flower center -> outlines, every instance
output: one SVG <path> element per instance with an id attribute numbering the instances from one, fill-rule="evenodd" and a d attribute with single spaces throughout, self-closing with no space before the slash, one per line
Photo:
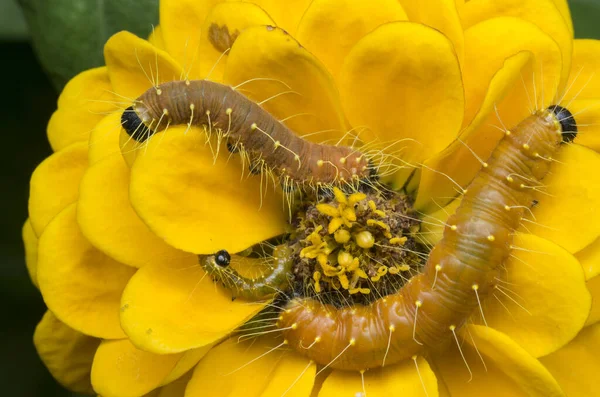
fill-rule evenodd
<path id="1" fill-rule="evenodd" d="M 425 248 L 418 244 L 416 238 L 419 228 L 419 222 L 411 207 L 409 196 L 394 192 L 357 192 L 348 195 L 334 187 L 333 196 L 318 203 L 308 200 L 299 206 L 292 222 L 295 229 L 290 244 L 294 252 L 294 290 L 302 296 L 318 298 L 322 303 L 329 303 L 339 307 L 357 304 L 367 304 L 383 296 L 395 293 L 414 274 L 420 271 L 427 255 Z"/>

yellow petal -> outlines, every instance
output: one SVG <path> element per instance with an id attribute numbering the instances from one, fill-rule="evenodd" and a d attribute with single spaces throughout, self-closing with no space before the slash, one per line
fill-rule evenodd
<path id="1" fill-rule="evenodd" d="M 586 286 L 592 297 L 592 304 L 588 318 L 585 325 L 588 326 L 597 323 L 600 319 L 600 276 L 596 276 L 586 282 Z"/>
<path id="2" fill-rule="evenodd" d="M 129 199 L 129 169 L 120 155 L 104 160 L 88 168 L 82 180 L 77 210 L 78 222 L 84 235 L 93 245 L 115 260 L 131 266 L 139 267 L 153 263 L 161 263 L 165 257 L 169 258 L 178 255 L 178 251 L 167 244 L 160 238 L 149 230 L 132 208 Z"/>
<path id="3" fill-rule="evenodd" d="M 222 81 L 228 56 L 228 50 L 241 32 L 251 26 L 268 25 L 275 25 L 275 23 L 267 13 L 255 4 L 238 2 L 225 2 L 216 5 L 211 9 L 203 24 L 201 32 L 201 39 L 198 45 L 198 58 L 190 67 L 189 78 L 205 78 L 214 81 Z"/>
<path id="4" fill-rule="evenodd" d="M 87 143 L 75 143 L 45 159 L 36 169 L 32 175 L 30 183 L 29 211 L 30 221 L 36 235 L 40 236 L 45 227 L 62 210 L 77 200 L 80 181 L 87 166 Z"/>
<path id="5" fill-rule="evenodd" d="M 580 145 L 587 147 L 597 152 L 600 152 L 600 96 L 599 99 L 571 99 L 562 101 L 562 105 L 566 105 L 573 115 L 578 128 L 578 133 L 575 142 Z"/>
<path id="6" fill-rule="evenodd" d="M 545 238 L 563 247 L 572 253 L 577 252 L 591 243 L 600 235 L 600 207 L 600 187 L 595 170 L 600 169 L 600 154 L 576 144 L 562 146 L 556 157 L 557 161 L 552 165 L 549 175 L 543 180 L 543 185 L 547 187 L 534 198 L 540 202 L 534 209 L 535 223 L 527 222 L 525 231 Z"/>
<path id="7" fill-rule="evenodd" d="M 57 381 L 65 387 L 75 392 L 89 394 L 93 392 L 90 377 L 92 361 L 100 340 L 83 334 L 72 329 L 57 319 L 50 311 L 46 311 L 42 319 L 36 328 L 33 338 L 36 349 L 43 363 Z"/>
<path id="8" fill-rule="evenodd" d="M 108 157 L 122 157 L 120 147 L 121 121 L 122 111 L 115 111 L 105 117 L 96 125 L 91 133 L 89 143 L 88 159 L 90 165 L 94 164 Z"/>
<path id="9" fill-rule="evenodd" d="M 407 20 L 406 14 L 397 0 L 375 0 L 367 2 L 359 0 L 317 0 L 312 2 L 303 17 L 298 28 L 297 40 L 323 62 L 333 76 L 338 79 L 344 59 L 351 49 L 362 37 L 382 24 L 395 21 Z"/>
<path id="10" fill-rule="evenodd" d="M 538 357 L 551 353 L 568 343 L 583 328 L 591 306 L 591 297 L 585 285 L 584 274 L 578 261 L 565 250 L 554 244 L 537 236 L 518 234 L 512 244 L 518 248 L 513 250 L 506 264 L 506 272 L 501 272 L 503 281 L 499 281 L 494 294 L 497 300 L 490 296 L 483 303 L 483 312 L 489 326 L 506 334 L 532 355 Z"/>
<path id="11" fill-rule="evenodd" d="M 161 26 L 155 26 L 157 27 L 153 27 L 153 31 L 151 33 L 148 38 L 148 42 L 153 45 L 153 46 L 165 51 L 167 50 L 163 35 L 163 30 Z"/>
<path id="12" fill-rule="evenodd" d="M 311 4 L 312 0 L 291 0 L 287 1 L 275 0 L 253 0 L 252 2 L 264 9 L 273 19 L 277 25 L 279 27 L 295 37 L 298 26 L 309 5 Z"/>
<path id="13" fill-rule="evenodd" d="M 273 350 L 280 342 L 271 338 L 258 338 L 251 343 L 245 342 L 239 343 L 236 337 L 228 340 L 211 350 L 200 362 L 196 367 L 186 390 L 185 397 L 202 397 L 206 396 L 223 397 L 233 397 L 237 396 L 252 397 L 308 397 L 312 388 L 316 370 L 316 365 L 307 359 L 287 350 Z"/>
<path id="14" fill-rule="evenodd" d="M 518 18 L 533 23 L 542 31 L 553 39 L 558 45 L 561 51 L 563 68 L 561 74 L 559 92 L 565 87 L 570 72 L 573 43 L 572 33 L 563 17 L 552 0 L 480 0 L 466 2 L 465 6 L 461 8 L 461 16 L 464 28 L 467 29 L 476 24 L 487 19 L 504 16 Z M 503 43 L 495 43 L 500 45 Z"/>
<path id="15" fill-rule="evenodd" d="M 187 361 L 186 356 L 192 355 L 196 363 L 210 348 L 201 349 L 199 355 L 197 351 L 190 351 L 182 353 L 161 355 L 151 353 L 138 349 L 129 340 L 102 341 L 94 358 L 91 375 L 92 383 L 95 391 L 104 397 L 138 397 L 153 390 L 163 384 L 181 361 Z M 190 364 L 185 372 L 191 368 Z M 184 373 L 178 373 L 179 377 Z"/>
<path id="16" fill-rule="evenodd" d="M 220 2 L 220 0 L 162 0 L 159 4 L 160 25 L 165 46 L 168 53 L 185 69 L 188 70 L 195 60 L 201 57 L 202 54 L 197 53 L 198 44 L 201 36 L 200 31 L 204 21 L 212 6 Z"/>
<path id="17" fill-rule="evenodd" d="M 137 346 L 145 350 L 157 353 L 174 353 L 210 344 L 224 337 L 261 310 L 268 302 L 252 304 L 238 300 L 232 302 L 231 293 L 215 285 L 212 280 L 200 267 L 196 255 L 184 254 L 173 258 L 165 258 L 163 263 L 146 266 L 138 270 L 125 289 L 121 303 L 121 324 L 126 333 Z"/>
<path id="18" fill-rule="evenodd" d="M 420 357 L 415 360 L 410 359 L 381 369 L 370 370 L 364 373 L 364 390 L 360 373 L 335 370 L 327 377 L 317 397 L 349 397 L 359 396 L 382 397 L 402 397 L 406 396 L 415 397 L 438 397 L 438 386 L 436 377 L 426 360 Z"/>
<path id="19" fill-rule="evenodd" d="M 572 36 L 574 32 L 573 24 L 569 7 L 567 0 L 553 0 L 553 2 L 557 9 L 559 11 L 568 27 L 571 34 Z"/>
<path id="20" fill-rule="evenodd" d="M 464 100 L 459 65 L 451 43 L 441 33 L 423 25 L 406 22 L 396 22 L 381 26 L 358 42 L 347 57 L 341 75 L 341 94 L 345 110 L 352 125 L 365 127 L 368 131 L 360 137 L 365 142 L 388 146 L 394 142 L 393 149 L 399 157 L 415 166 L 421 161 L 440 151 L 454 139 L 459 131 L 462 120 Z"/>
<path id="21" fill-rule="evenodd" d="M 600 99 L 600 80 L 595 72 L 600 68 L 600 41 L 589 39 L 578 39 L 574 41 L 573 58 L 565 99 L 567 101 L 574 97 L 577 99 Z"/>
<path id="22" fill-rule="evenodd" d="M 109 339 L 125 337 L 119 323 L 119 302 L 121 293 L 134 270 L 110 259 L 92 246 L 82 235 L 76 221 L 76 204 L 73 204 L 57 215 L 48 226 L 39 240 L 38 263 L 38 278 L 39 286 L 47 306 L 59 319 L 76 330 L 92 336 Z"/>
<path id="23" fill-rule="evenodd" d="M 598 376 L 600 369 L 600 362 L 598 359 L 600 352 L 600 324 L 585 328 L 577 337 L 566 346 L 558 351 L 548 356 L 541 358 L 540 360 L 557 380 L 567 395 L 572 396 L 592 396 L 597 394 L 600 389 L 600 379 Z"/>
<path id="24" fill-rule="evenodd" d="M 597 239 L 582 250 L 576 253 L 575 256 L 580 263 L 583 269 L 585 276 L 586 280 L 590 280 L 600 274 L 600 238 Z"/>
<path id="25" fill-rule="evenodd" d="M 468 125 L 477 116 L 481 118 L 480 112 L 486 109 L 488 114 L 494 112 L 493 103 L 498 104 L 498 112 L 502 118 L 502 122 L 509 128 L 530 114 L 530 108 L 543 108 L 551 105 L 555 97 L 562 68 L 562 61 L 560 49 L 548 34 L 530 22 L 511 17 L 498 17 L 480 22 L 465 31 L 465 63 L 464 67 L 466 102 L 464 126 Z M 484 99 L 488 94 L 490 83 L 502 67 L 506 67 L 506 59 L 524 51 L 532 52 L 535 62 L 527 68 L 518 70 L 518 75 L 513 67 L 503 86 L 493 88 L 498 93 L 490 107 L 481 108 L 485 104 Z M 490 52 L 490 43 L 497 43 Z"/>
<path id="26" fill-rule="evenodd" d="M 73 143 L 86 141 L 95 124 L 104 117 L 104 113 L 112 111 L 117 107 L 119 101 L 113 93 L 109 78 L 107 67 L 101 67 L 82 72 L 69 81 L 62 91 L 58 101 L 58 110 L 53 114 L 48 126 L 48 138 L 54 151 L 59 151 Z"/>
<path id="27" fill-rule="evenodd" d="M 304 48 L 284 31 L 278 28 L 261 26 L 249 28 L 240 34 L 230 52 L 224 78 L 225 82 L 233 86 L 239 86 L 239 90 L 257 102 L 261 102 L 263 107 L 278 119 L 286 119 L 285 124 L 298 134 L 318 133 L 311 136 L 313 140 L 321 141 L 342 136 L 346 128 L 337 90 L 333 80 L 319 60 Z"/>
<path id="28" fill-rule="evenodd" d="M 498 122 L 494 110 L 497 105 L 503 106 L 517 102 L 526 101 L 519 91 L 523 86 L 520 79 L 521 74 L 533 67 L 533 54 L 528 51 L 522 51 L 514 55 L 501 59 L 499 64 L 491 68 L 499 68 L 492 76 L 488 86 L 487 80 L 481 83 L 487 90 L 482 98 L 471 99 L 467 106 L 474 101 L 480 101 L 479 109 L 470 124 L 461 134 L 460 140 L 456 140 L 440 153 L 425 162 L 425 166 L 421 170 L 421 177 L 415 207 L 421 211 L 430 212 L 444 205 L 457 195 L 461 188 L 467 186 L 481 166 L 480 160 L 474 156 L 473 151 L 480 158 L 487 159 L 499 140 L 503 136 L 502 131 L 489 126 Z M 474 58 L 464 66 L 466 70 L 472 63 L 482 62 Z M 473 97 L 473 89 L 468 89 L 467 94 Z M 524 105 L 519 112 L 527 111 L 528 106 Z M 468 53 L 469 59 L 474 54 Z M 502 101 L 505 96 L 509 98 Z"/>
<path id="29" fill-rule="evenodd" d="M 464 43 L 463 30 L 457 8 L 454 0 L 432 0 L 426 1 L 400 0 L 400 1 L 411 22 L 418 22 L 429 26 L 443 33 L 453 44 L 456 53 L 462 64 L 464 54 Z"/>
<path id="30" fill-rule="evenodd" d="M 37 259 L 38 243 L 38 239 L 33 230 L 31 223 L 28 219 L 24 224 L 22 231 L 22 236 L 24 244 L 25 252 L 25 257 L 26 265 L 30 278 L 32 282 L 36 287 L 38 286 L 37 277 Z"/>
<path id="31" fill-rule="evenodd" d="M 532 357 L 516 343 L 505 335 L 491 328 L 471 325 L 461 332 L 460 340 L 462 352 L 465 357 L 464 362 L 456 345 L 442 356 L 435 357 L 434 361 L 437 375 L 442 379 L 452 396 L 469 397 L 480 397 L 485 390 L 485 397 L 565 397 L 556 381 L 541 363 Z"/>
<path id="32" fill-rule="evenodd" d="M 176 80 L 181 80 L 184 75 L 180 66 L 173 60 L 169 54 L 153 46 L 148 42 L 126 31 L 122 31 L 112 36 L 106 43 L 104 49 L 104 56 L 113 89 L 119 96 L 123 108 L 128 107 L 130 103 L 148 89 L 161 83 Z M 183 21 L 187 18 L 179 18 Z"/>
<path id="33" fill-rule="evenodd" d="M 231 252 L 239 252 L 254 244 L 285 232 L 288 215 L 283 206 L 280 195 L 273 193 L 272 185 L 261 201 L 260 176 L 242 177 L 242 170 L 236 157 L 230 159 L 224 143 L 214 165 L 210 147 L 204 144 L 205 136 L 202 130 L 194 128 L 185 134 L 186 127 L 175 127 L 152 138 L 146 149 L 140 151 L 131 172 L 130 200 L 135 210 L 150 229 L 172 246 L 186 251 L 201 254 L 211 254 L 221 249 L 225 249 Z M 215 151 L 217 145 L 212 142 Z"/>

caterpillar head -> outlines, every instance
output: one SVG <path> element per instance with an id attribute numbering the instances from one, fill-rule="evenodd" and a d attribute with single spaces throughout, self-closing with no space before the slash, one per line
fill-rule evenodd
<path id="1" fill-rule="evenodd" d="M 129 135 L 134 139 L 139 142 L 143 142 L 151 136 L 152 132 L 141 120 L 133 106 L 129 106 L 123 113 L 121 117 L 121 124 L 127 133 Z"/>
<path id="2" fill-rule="evenodd" d="M 567 109 L 559 105 L 553 105 L 548 107 L 548 111 L 552 112 L 560 123 L 562 134 L 562 139 L 563 143 L 567 143 L 572 142 L 575 138 L 578 131 L 576 122 L 574 117 L 572 113 Z"/>

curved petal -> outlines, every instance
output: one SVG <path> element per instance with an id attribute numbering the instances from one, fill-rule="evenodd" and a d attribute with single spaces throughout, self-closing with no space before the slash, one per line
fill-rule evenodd
<path id="1" fill-rule="evenodd" d="M 599 275 L 600 273 L 600 237 L 583 249 L 575 254 L 583 269 L 585 276 L 586 280 L 589 280 Z"/>
<path id="2" fill-rule="evenodd" d="M 56 215 L 69 205 L 75 202 L 78 198 L 80 181 L 88 164 L 87 153 L 87 142 L 75 143 L 45 159 L 33 172 L 30 183 L 29 211 L 30 221 L 36 235 L 40 236 L 47 225 Z"/>
<path id="3" fill-rule="evenodd" d="M 113 94 L 107 67 L 101 67 L 82 72 L 68 82 L 58 99 L 58 109 L 51 117 L 47 131 L 49 141 L 54 151 L 59 151 L 75 142 L 85 142 L 96 123 L 102 119 L 105 113 L 112 111 L 118 106 L 119 99 Z"/>
<path id="4" fill-rule="evenodd" d="M 278 346 L 283 346 L 278 341 L 271 338 L 259 338 L 250 343 L 245 342 L 239 343 L 236 338 L 231 338 L 211 350 L 200 362 L 196 367 L 185 393 L 185 397 L 200 397 L 207 396 L 222 397 L 231 396 L 258 397 L 279 397 L 284 395 L 291 397 L 308 397 L 312 388 L 316 371 L 316 364 L 290 351 L 274 349 Z"/>
<path id="5" fill-rule="evenodd" d="M 190 78 L 204 78 L 219 82 L 223 81 L 223 76 L 227 62 L 228 52 L 240 33 L 251 26 L 270 25 L 276 24 L 265 11 L 253 3 L 235 2 L 224 2 L 214 6 L 210 11 L 203 24 L 201 32 L 201 38 L 198 44 L 198 58 L 191 66 L 189 72 Z"/>
<path id="6" fill-rule="evenodd" d="M 100 340 L 83 334 L 72 329 L 57 319 L 50 311 L 46 311 L 42 319 L 35 329 L 33 340 L 37 351 L 42 361 L 56 380 L 65 387 L 75 392 L 89 394 L 93 393 L 90 377 L 92 361 Z"/>
<path id="7" fill-rule="evenodd" d="M 153 27 L 153 30 L 147 39 L 149 43 L 155 47 L 165 51 L 167 50 L 163 34 L 163 30 L 161 26 L 155 26 L 157 27 Z"/>
<path id="8" fill-rule="evenodd" d="M 592 304 L 588 318 L 585 325 L 587 326 L 592 325 L 600 321 L 600 276 L 596 276 L 586 282 L 586 286 L 592 297 Z"/>
<path id="9" fill-rule="evenodd" d="M 283 2 L 280 0 L 253 0 L 252 2 L 264 9 L 274 20 L 278 27 L 286 31 L 291 35 L 296 36 L 296 32 L 301 19 L 312 0 L 291 0 Z"/>
<path id="10" fill-rule="evenodd" d="M 25 252 L 25 258 L 27 270 L 31 280 L 34 285 L 38 288 L 37 275 L 37 259 L 38 243 L 38 239 L 33 230 L 31 223 L 28 219 L 24 224 L 22 231 L 22 236 L 24 244 Z"/>
<path id="11" fill-rule="evenodd" d="M 460 353 L 455 346 L 441 357 L 435 357 L 436 374 L 442 378 L 452 396 L 471 397 L 479 397 L 484 389 L 486 397 L 504 397 L 508 396 L 521 397 L 564 397 L 564 394 L 557 382 L 540 362 L 531 356 L 509 337 L 491 328 L 479 326 L 468 326 L 460 332 L 466 343 L 462 344 Z"/>
<path id="12" fill-rule="evenodd" d="M 298 134 L 319 133 L 312 135 L 314 139 L 320 141 L 332 138 L 338 139 L 344 134 L 346 127 L 338 93 L 333 79 L 316 57 L 311 54 L 282 29 L 262 26 L 249 28 L 239 35 L 229 55 L 224 78 L 226 83 L 239 88 L 240 91 L 259 103 L 276 118 L 286 119 L 285 124 Z"/>
<path id="13" fill-rule="evenodd" d="M 338 78 L 344 59 L 354 45 L 364 36 L 379 26 L 389 22 L 407 20 L 406 14 L 397 0 L 375 0 L 367 2 L 360 0 L 315 0 L 310 5 L 301 20 L 296 37 L 298 41 L 316 56 L 327 68 L 334 77 Z"/>
<path id="14" fill-rule="evenodd" d="M 122 104 L 127 106 L 148 89 L 161 83 L 176 80 L 181 80 L 184 75 L 182 68 L 173 60 L 169 54 L 153 46 L 148 42 L 126 31 L 122 31 L 112 36 L 106 43 L 104 49 L 104 56 L 113 89 L 119 97 Z M 188 18 L 180 18 L 181 21 Z"/>
<path id="15" fill-rule="evenodd" d="M 527 68 L 518 70 L 519 74 L 511 73 L 510 78 L 505 80 L 504 85 L 497 88 L 499 94 L 492 104 L 496 103 L 504 125 L 508 127 L 514 125 L 531 113 L 531 109 L 539 109 L 551 105 L 555 98 L 562 68 L 562 61 L 560 49 L 550 36 L 532 23 L 514 17 L 496 17 L 476 24 L 465 31 L 465 52 L 464 79 L 466 98 L 466 104 L 464 126 L 470 125 L 477 117 L 481 120 L 482 109 L 489 114 L 494 110 L 484 101 L 489 90 L 490 83 L 501 68 L 506 67 L 506 59 L 524 51 L 532 52 L 534 62 Z M 495 43 L 493 51 L 490 51 L 490 43 Z"/>
<path id="16" fill-rule="evenodd" d="M 364 384 L 360 373 L 354 372 L 334 370 L 326 379 L 317 397 L 343 397 L 347 396 L 400 397 L 408 396 L 415 397 L 438 397 L 438 384 L 436 376 L 425 359 L 419 357 L 412 360 L 407 360 L 391 366 L 364 372 Z"/>
<path id="17" fill-rule="evenodd" d="M 461 134 L 461 139 L 454 142 L 441 153 L 428 161 L 422 175 L 419 193 L 415 206 L 424 211 L 431 211 L 433 200 L 456 195 L 458 185 L 465 188 L 482 166 L 478 158 L 487 159 L 503 135 L 502 126 L 511 128 L 530 114 L 533 108 L 540 108 L 551 104 L 554 100 L 562 63 L 559 49 L 552 39 L 531 23 L 511 17 L 501 17 L 484 21 L 468 29 L 465 33 L 465 63 L 463 68 L 466 99 L 465 119 L 463 124 L 466 128 Z M 489 51 L 489 43 L 496 43 L 493 52 Z"/>
<path id="18" fill-rule="evenodd" d="M 443 149 L 457 136 L 462 121 L 464 100 L 460 68 L 450 41 L 437 31 L 423 25 L 406 22 L 396 22 L 381 26 L 358 42 L 347 57 L 340 77 L 343 106 L 353 126 L 366 126 L 367 132 L 360 138 L 368 144 L 383 146 L 396 145 L 388 151 L 395 151 L 402 160 L 413 166 Z"/>
<path id="19" fill-rule="evenodd" d="M 573 62 L 572 64 L 564 100 L 569 102 L 572 98 L 581 99 L 600 99 L 600 78 L 596 75 L 596 71 L 600 68 L 600 41 L 591 39 L 578 39 L 574 41 L 573 56 Z"/>
<path id="20" fill-rule="evenodd" d="M 591 297 L 585 285 L 585 278 L 579 262 L 565 250 L 554 244 L 537 236 L 518 234 L 512 244 L 516 248 L 512 252 L 511 257 L 506 264 L 506 270 L 494 293 L 497 299 L 490 297 L 483 302 L 482 310 L 489 326 L 506 334 L 534 357 L 540 357 L 555 351 L 573 339 L 584 325 L 591 307 Z"/>
<path id="21" fill-rule="evenodd" d="M 569 7 L 567 0 L 553 0 L 553 2 L 557 9 L 563 17 L 564 20 L 571 34 L 572 36 L 574 32 L 573 24 Z"/>
<path id="22" fill-rule="evenodd" d="M 90 136 L 89 143 L 88 159 L 90 165 L 94 164 L 108 157 L 122 157 L 120 146 L 120 136 L 122 128 L 121 121 L 122 111 L 115 111 L 109 115 L 105 116 L 94 128 Z"/>
<path id="23" fill-rule="evenodd" d="M 161 0 L 159 4 L 160 24 L 165 45 L 167 51 L 184 70 L 188 70 L 195 60 L 200 54 L 197 53 L 198 44 L 201 36 L 200 30 L 206 17 L 213 6 L 223 0 Z"/>
<path id="24" fill-rule="evenodd" d="M 432 246 L 442 239 L 445 226 L 446 226 L 446 222 L 449 217 L 456 212 L 456 210 L 462 201 L 462 198 L 457 198 L 444 207 L 439 208 L 437 211 L 426 214 L 420 217 L 422 220 L 420 228 L 420 234 L 419 236 L 427 245 Z"/>
<path id="25" fill-rule="evenodd" d="M 487 124 L 493 122 L 489 119 L 497 105 L 515 85 L 524 70 L 533 64 L 533 54 L 528 51 L 522 51 L 505 59 L 501 67 L 491 78 L 484 97 L 478 100 L 482 101 L 475 117 L 470 124 L 461 134 L 461 139 L 453 142 L 440 153 L 427 160 L 421 171 L 418 192 L 414 207 L 423 212 L 431 212 L 448 202 L 460 191 L 459 187 L 467 186 L 481 166 L 478 158 L 474 156 L 472 150 L 481 158 L 488 157 L 502 136 L 502 132 L 488 127 Z M 471 96 L 473 91 L 468 91 Z"/>
<path id="26" fill-rule="evenodd" d="M 572 99 L 566 102 L 563 100 L 562 105 L 567 107 L 574 116 L 574 119 L 578 127 L 578 132 L 575 141 L 578 144 L 589 148 L 597 152 L 600 152 L 600 99 Z"/>
<path id="27" fill-rule="evenodd" d="M 38 256 L 38 279 L 40 290 L 49 309 L 62 321 L 76 330 L 92 336 L 109 339 L 121 338 L 125 336 L 119 324 L 119 302 L 121 293 L 135 270 L 110 259 L 92 246 L 82 235 L 76 221 L 76 205 L 72 204 L 54 218 L 40 238 Z"/>
<path id="28" fill-rule="evenodd" d="M 600 222 L 594 221 L 600 218 L 600 186 L 596 175 L 593 171 L 600 169 L 600 154 L 577 144 L 563 146 L 556 157 L 557 161 L 552 166 L 549 174 L 542 183 L 547 187 L 541 192 L 537 193 L 535 198 L 540 202 L 533 211 L 535 218 L 535 223 L 527 223 L 527 232 L 543 237 L 563 247 L 572 253 L 579 251 L 594 241 L 600 234 Z"/>
<path id="29" fill-rule="evenodd" d="M 462 65 L 464 58 L 464 44 L 463 29 L 455 0 L 431 0 L 427 1 L 399 0 L 408 16 L 410 21 L 422 23 L 442 32 L 453 44 L 454 48 L 459 60 Z"/>
<path id="30" fill-rule="evenodd" d="M 478 0 L 466 2 L 461 9 L 461 16 L 464 28 L 467 29 L 476 24 L 489 18 L 505 16 L 518 18 L 532 23 L 539 27 L 543 32 L 551 37 L 559 46 L 562 56 L 562 70 L 560 76 L 559 93 L 565 86 L 570 72 L 573 47 L 573 36 L 565 20 L 555 5 L 553 0 L 505 0 L 501 1 L 493 0 Z"/>
<path id="31" fill-rule="evenodd" d="M 135 345 L 144 350 L 161 354 L 174 353 L 214 343 L 227 335 L 265 307 L 269 302 L 262 302 L 254 304 L 237 300 L 232 302 L 230 293 L 216 286 L 213 282 L 199 266 L 195 255 L 184 254 L 174 258 L 165 258 L 164 263 L 146 266 L 138 270 L 125 289 L 121 303 L 121 325 Z"/>
<path id="32" fill-rule="evenodd" d="M 541 363 L 546 367 L 559 383 L 568 396 L 594 396 L 600 389 L 600 379 L 598 376 L 600 369 L 600 362 L 598 359 L 600 352 L 600 323 L 586 328 L 572 341 L 568 345 L 556 352 L 540 359 Z"/>
<path id="33" fill-rule="evenodd" d="M 204 139 L 202 130 L 194 128 L 187 133 L 185 127 L 175 127 L 152 138 L 146 149 L 140 151 L 131 171 L 130 198 L 133 208 L 154 233 L 161 237 L 170 245 L 188 252 L 200 254 L 211 254 L 221 249 L 225 249 L 231 252 L 239 252 L 256 243 L 286 232 L 286 216 L 280 195 L 270 190 L 261 198 L 261 176 L 242 177 L 242 169 L 235 157 L 229 160 L 228 153 L 221 153 L 213 160 L 212 147 L 203 144 Z"/>
<path id="34" fill-rule="evenodd" d="M 96 247 L 112 258 L 122 263 L 135 267 L 139 267 L 155 263 L 161 263 L 166 258 L 177 256 L 179 251 L 167 244 L 160 238 L 149 230 L 132 208 L 129 199 L 129 169 L 120 155 L 116 157 L 108 158 L 88 168 L 82 180 L 80 190 L 80 197 L 77 208 L 78 222 L 84 236 Z M 101 196 L 97 193 L 102 190 Z"/>
<path id="35" fill-rule="evenodd" d="M 173 372 L 177 372 L 178 378 L 190 369 L 205 354 L 210 350 L 210 346 L 182 353 L 161 355 L 151 353 L 138 349 L 128 340 L 103 341 L 100 345 L 94 358 L 91 373 L 91 378 L 94 389 L 97 393 L 105 397 L 139 397 L 176 378 L 172 378 L 167 382 Z M 193 357 L 194 361 L 191 365 L 187 365 L 186 371 L 176 371 L 178 364 L 183 361 L 190 361 L 186 356 Z"/>

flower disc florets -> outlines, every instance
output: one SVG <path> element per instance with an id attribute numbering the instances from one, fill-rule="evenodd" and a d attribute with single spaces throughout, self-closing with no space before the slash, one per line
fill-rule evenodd
<path id="1" fill-rule="evenodd" d="M 293 224 L 296 228 L 291 245 L 295 250 L 294 280 L 296 293 L 305 296 L 315 296 L 324 303 L 329 303 L 339 306 L 370 303 L 376 299 L 395 292 L 423 266 L 424 248 L 417 244 L 416 234 L 419 230 L 419 222 L 412 209 L 409 197 L 401 193 L 376 191 L 345 193 L 334 187 L 332 197 L 316 202 L 307 199 L 297 210 Z"/>

